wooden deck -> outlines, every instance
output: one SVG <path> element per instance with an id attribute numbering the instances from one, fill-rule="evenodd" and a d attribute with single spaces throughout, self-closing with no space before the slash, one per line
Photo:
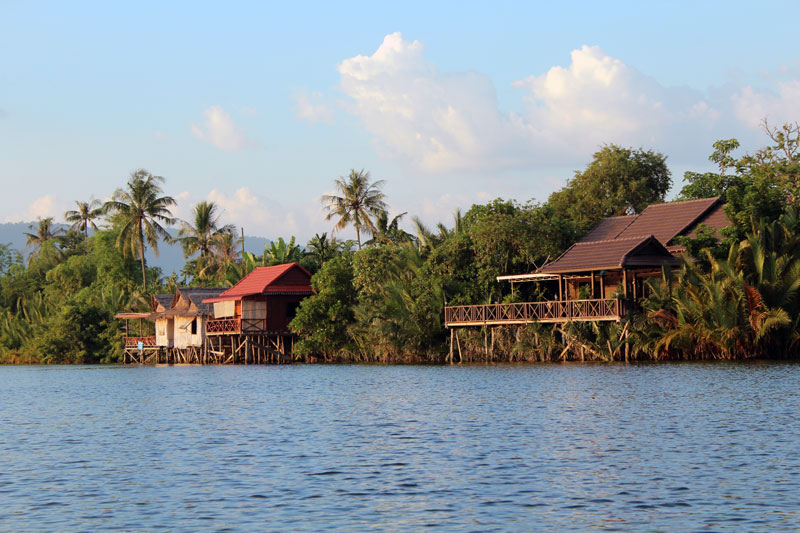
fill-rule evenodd
<path id="1" fill-rule="evenodd" d="M 483 326 L 488 325 L 516 325 L 532 323 L 561 323 L 569 321 L 618 321 L 625 316 L 626 310 L 625 300 L 614 299 L 600 299 L 533 302 L 460 306 L 445 306 L 445 327 Z"/>

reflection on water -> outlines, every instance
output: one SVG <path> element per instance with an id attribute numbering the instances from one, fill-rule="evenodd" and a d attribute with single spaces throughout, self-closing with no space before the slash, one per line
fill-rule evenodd
<path id="1" fill-rule="evenodd" d="M 116 367 L 0 367 L 0 530 L 206 529 L 418 529 L 439 526 L 447 530 L 530 529 L 561 531 L 600 528 L 644 531 L 702 529 L 735 531 L 788 529 L 800 525 L 799 366 L 786 364 L 679 364 L 643 366 L 555 365 L 482 367 L 385 367 L 351 366 L 126 368 Z"/>

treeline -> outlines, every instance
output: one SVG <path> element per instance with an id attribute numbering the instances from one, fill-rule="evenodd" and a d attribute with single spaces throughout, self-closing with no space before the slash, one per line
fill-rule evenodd
<path id="1" fill-rule="evenodd" d="M 89 363 L 118 361 L 121 353 L 121 329 L 113 314 L 126 310 L 148 310 L 151 293 L 171 293 L 181 285 L 229 287 L 257 266 L 298 261 L 314 274 L 312 281 L 317 293 L 303 302 L 291 327 L 301 336 L 294 352 L 299 359 L 338 362 L 445 362 L 449 342 L 443 323 L 443 306 L 553 298 L 545 285 L 526 284 L 513 293 L 495 280 L 498 275 L 528 272 L 556 257 L 605 217 L 641 212 L 648 204 L 664 201 L 672 183 L 665 156 L 657 152 L 607 145 L 598 150 L 590 163 L 543 203 L 499 199 L 456 213 L 433 228 L 411 216 L 411 233 L 401 228 L 406 212 L 391 219 L 380 181 L 372 182 L 368 173 L 355 171 L 335 181 L 336 193 L 321 198 L 334 226 L 302 246 L 292 237 L 273 240 L 259 255 L 243 251 L 233 227 L 222 223 L 218 207 L 209 201 L 194 205 L 192 221 L 179 221 L 170 213 L 176 201 L 162 192 L 163 179 L 140 169 L 106 202 L 76 202 L 76 209 L 64 214 L 73 227 L 64 233 L 54 229 L 53 219 L 40 220 L 28 235 L 29 259 L 6 246 L 0 246 L 0 362 Z M 797 239 L 800 129 L 796 124 L 775 128 L 765 125 L 769 145 L 753 154 L 735 155 L 739 145 L 734 139 L 716 142 L 710 159 L 720 167 L 716 173 L 687 173 L 679 200 L 723 196 L 731 223 L 721 243 L 707 231 L 683 243 L 690 252 L 679 269 L 650 284 L 649 297 L 641 303 L 645 311 L 625 323 L 574 323 L 496 328 L 493 352 L 485 353 L 485 330 L 461 331 L 462 361 L 519 361 L 777 357 L 795 357 L 800 333 L 800 243 Z M 144 263 L 144 251 L 166 241 L 182 246 L 186 259 L 182 272 L 168 276 Z M 356 242 L 336 239 L 331 234 L 350 225 L 356 230 Z M 164 228 L 174 224 L 180 229 L 173 240 Z"/>

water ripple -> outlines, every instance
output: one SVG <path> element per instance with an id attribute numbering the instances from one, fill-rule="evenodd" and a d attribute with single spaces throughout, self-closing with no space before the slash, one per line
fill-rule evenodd
<path id="1" fill-rule="evenodd" d="M 800 521 L 800 456 L 797 452 L 800 365 L 749 363 L 737 364 L 476 366 L 472 367 L 378 367 L 362 366 L 122 368 L 118 367 L 0 367 L 0 530 L 321 530 L 512 530 L 581 531 L 589 529 L 653 531 L 702 529 L 720 531 L 795 529 Z"/>

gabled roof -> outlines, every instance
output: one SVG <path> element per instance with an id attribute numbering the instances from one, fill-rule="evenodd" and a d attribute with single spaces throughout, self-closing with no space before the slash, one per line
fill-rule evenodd
<path id="1" fill-rule="evenodd" d="M 614 239 L 636 219 L 638 215 L 628 215 L 624 216 L 611 217 L 604 219 L 599 223 L 586 235 L 578 242 L 594 242 Z"/>
<path id="2" fill-rule="evenodd" d="M 697 224 L 697 221 L 721 203 L 718 197 L 650 205 L 617 235 L 617 239 L 653 235 L 666 247 L 675 237 L 684 233 Z"/>
<path id="3" fill-rule="evenodd" d="M 159 318 L 180 316 L 184 317 L 197 316 L 208 316 L 213 315 L 213 309 L 211 305 L 203 303 L 205 299 L 217 296 L 225 290 L 221 288 L 185 287 L 177 289 L 175 295 L 170 295 L 171 302 L 166 311 L 159 313 L 152 313 L 149 319 L 154 320 Z"/>
<path id="4" fill-rule="evenodd" d="M 236 301 L 246 297 L 261 294 L 289 293 L 304 294 L 312 294 L 313 290 L 310 283 L 311 275 L 308 271 L 297 263 L 291 263 L 267 267 L 257 267 L 234 286 L 215 297 L 208 298 L 203 301 L 208 304 L 223 301 Z"/>
<path id="5" fill-rule="evenodd" d="M 173 294 L 157 294 L 153 296 L 153 303 L 154 311 L 158 311 L 159 306 L 165 308 L 162 310 L 167 310 L 171 307 L 173 299 Z"/>
<path id="6" fill-rule="evenodd" d="M 590 242 L 580 242 L 573 245 L 555 260 L 538 269 L 536 274 L 559 274 L 617 269 L 629 267 L 659 267 L 664 263 L 675 264 L 676 260 L 657 238 L 651 235 L 644 237 L 620 238 L 611 240 Z"/>

